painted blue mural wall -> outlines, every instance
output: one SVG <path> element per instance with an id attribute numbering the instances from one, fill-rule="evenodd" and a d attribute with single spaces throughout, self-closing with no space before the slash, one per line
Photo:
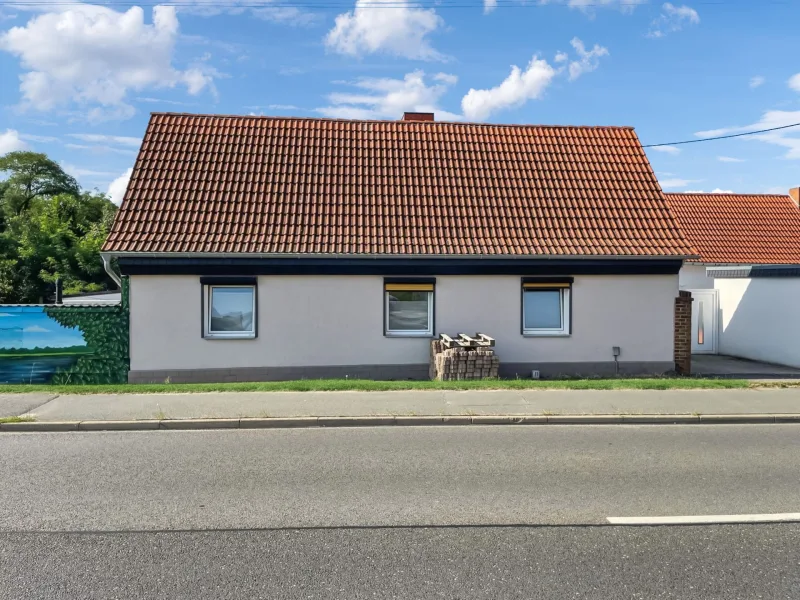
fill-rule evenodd
<path id="1" fill-rule="evenodd" d="M 86 356 L 92 353 L 85 340 L 82 331 L 77 327 L 65 327 L 48 315 L 43 306 L 0 306 L 0 383 L 50 383 L 55 373 L 73 367 L 81 356 Z"/>
<path id="2" fill-rule="evenodd" d="M 44 305 L 38 306 L 0 305 L 0 384 L 86 384 L 127 383 L 129 367 L 129 332 L 128 281 L 125 277 L 122 282 L 121 303 L 112 305 Z"/>

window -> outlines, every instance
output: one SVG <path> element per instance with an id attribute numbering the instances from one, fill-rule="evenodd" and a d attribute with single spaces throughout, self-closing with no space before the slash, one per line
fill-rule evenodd
<path id="1" fill-rule="evenodd" d="M 385 306 L 385 321 L 384 328 L 386 336 L 433 336 L 434 306 L 434 282 L 395 282 L 387 281 L 384 286 Z"/>
<path id="2" fill-rule="evenodd" d="M 522 300 L 522 335 L 567 335 L 571 334 L 570 323 L 570 292 L 571 282 L 565 281 L 523 281 Z"/>
<path id="3" fill-rule="evenodd" d="M 243 283 L 233 280 L 226 281 L 222 280 L 209 282 L 208 280 L 203 282 L 203 303 L 204 307 L 203 336 L 207 338 L 229 338 L 233 339 L 256 338 L 256 283 Z"/>

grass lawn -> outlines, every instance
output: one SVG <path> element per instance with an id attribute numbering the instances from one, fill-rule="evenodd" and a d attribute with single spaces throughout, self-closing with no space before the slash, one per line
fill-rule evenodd
<path id="1" fill-rule="evenodd" d="M 56 385 L 0 385 L 0 393 L 46 392 L 71 394 L 166 393 L 241 392 L 266 391 L 365 391 L 422 390 L 490 390 L 519 389 L 610 390 L 729 389 L 752 387 L 750 381 L 734 379 L 654 378 L 632 378 L 628 379 L 511 380 L 490 380 L 442 382 L 436 381 L 381 381 L 346 379 L 240 383 L 181 384 L 166 383 L 162 384 Z"/>

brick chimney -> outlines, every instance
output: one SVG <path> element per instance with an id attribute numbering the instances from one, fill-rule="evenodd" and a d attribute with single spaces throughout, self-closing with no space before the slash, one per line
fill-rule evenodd
<path id="1" fill-rule="evenodd" d="M 426 121 L 430 122 L 434 121 L 434 113 L 414 112 L 404 112 L 402 120 L 405 121 Z"/>
<path id="2" fill-rule="evenodd" d="M 789 190 L 789 194 L 793 201 L 799 206 L 800 206 L 800 187 L 796 187 Z"/>

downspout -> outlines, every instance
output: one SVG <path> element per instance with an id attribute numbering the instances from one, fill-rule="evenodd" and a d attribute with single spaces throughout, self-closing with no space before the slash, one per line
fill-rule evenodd
<path id="1" fill-rule="evenodd" d="M 117 285 L 122 290 L 122 281 L 120 277 L 113 269 L 111 264 L 111 260 L 110 256 L 106 253 L 101 253 L 101 257 L 103 262 L 104 269 L 109 276 Z"/>

